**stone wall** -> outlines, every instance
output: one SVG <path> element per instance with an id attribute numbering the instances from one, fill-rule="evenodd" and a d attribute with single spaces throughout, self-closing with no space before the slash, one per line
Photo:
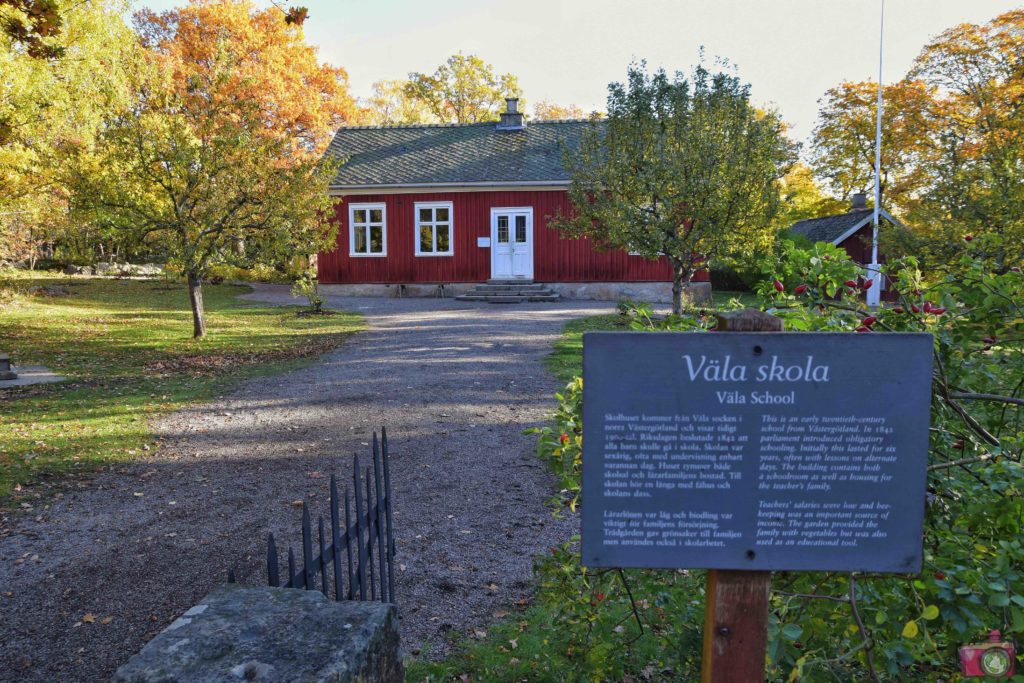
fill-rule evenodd
<path id="1" fill-rule="evenodd" d="M 113 680 L 119 683 L 166 683 L 172 681 L 210 683 L 228 681 L 297 681 L 346 683 L 366 681 L 398 683 L 405 677 L 400 660 L 397 616 L 394 606 L 373 602 L 333 602 L 317 591 L 263 587 L 246 587 L 230 584 L 218 587 L 159 634 L 117 671 Z"/>

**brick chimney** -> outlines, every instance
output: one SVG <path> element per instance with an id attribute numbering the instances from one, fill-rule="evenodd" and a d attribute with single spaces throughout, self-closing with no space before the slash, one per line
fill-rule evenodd
<path id="1" fill-rule="evenodd" d="M 496 127 L 497 130 L 506 131 L 514 131 L 523 130 L 525 126 L 524 118 L 522 113 L 518 111 L 518 98 L 510 97 L 505 99 L 507 107 L 505 111 L 500 114 L 500 120 Z"/>
<path id="2" fill-rule="evenodd" d="M 851 210 L 861 210 L 867 208 L 867 203 L 866 205 L 867 198 L 865 193 L 861 192 L 855 193 L 852 196 Z"/>

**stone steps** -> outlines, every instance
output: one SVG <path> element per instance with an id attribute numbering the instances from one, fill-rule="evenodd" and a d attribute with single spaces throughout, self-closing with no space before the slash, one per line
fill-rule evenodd
<path id="1" fill-rule="evenodd" d="M 545 285 L 531 282 L 501 281 L 490 281 L 486 283 L 476 285 L 474 289 L 455 298 L 461 301 L 471 301 L 493 303 L 552 302 L 560 299 L 559 295 Z"/>

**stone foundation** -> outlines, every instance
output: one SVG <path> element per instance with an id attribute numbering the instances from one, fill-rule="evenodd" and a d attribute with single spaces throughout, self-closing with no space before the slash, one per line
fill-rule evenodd
<path id="1" fill-rule="evenodd" d="M 668 282 L 599 282 L 597 283 L 552 283 L 547 286 L 565 299 L 587 300 L 620 301 L 625 299 L 647 303 L 672 303 L 672 284 Z M 707 282 L 691 283 L 684 294 L 691 304 L 699 304 L 711 301 L 711 285 Z"/>
<path id="2" fill-rule="evenodd" d="M 651 303 L 672 303 L 671 282 L 592 282 L 588 283 L 542 283 L 563 298 L 573 300 L 592 300 L 619 301 L 625 299 Z M 448 283 L 443 285 L 431 284 L 390 285 L 386 284 L 321 284 L 320 289 L 323 295 L 375 297 L 453 297 L 464 294 L 474 289 L 476 283 Z M 691 283 L 686 294 L 692 304 L 701 304 L 711 300 L 711 286 L 709 282 Z"/>
<path id="3" fill-rule="evenodd" d="M 117 671 L 112 681 L 120 683 L 152 683 L 174 681 L 209 683 L 228 681 L 297 681 L 347 683 L 362 681 L 400 683 L 404 676 L 398 652 L 399 639 L 395 607 L 375 602 L 333 602 L 317 591 L 263 587 L 247 587 L 231 584 L 219 587 L 165 629 Z"/>

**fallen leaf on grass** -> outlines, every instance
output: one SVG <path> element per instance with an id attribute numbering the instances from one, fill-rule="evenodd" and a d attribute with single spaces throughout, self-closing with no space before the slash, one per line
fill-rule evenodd
<path id="1" fill-rule="evenodd" d="M 509 642 L 509 645 L 513 650 L 518 648 L 518 639 L 511 639 L 507 642 Z"/>
<path id="2" fill-rule="evenodd" d="M 81 621 L 85 623 L 94 623 L 95 619 L 94 615 L 90 613 L 87 613 L 82 617 Z"/>

